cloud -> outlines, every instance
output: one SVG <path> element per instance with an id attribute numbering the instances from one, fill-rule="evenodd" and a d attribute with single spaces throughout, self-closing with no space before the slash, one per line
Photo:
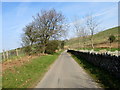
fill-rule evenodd
<path id="1" fill-rule="evenodd" d="M 105 15 L 111 13 L 113 13 L 116 9 L 117 11 L 117 7 L 116 6 L 112 6 L 114 7 L 109 8 L 99 12 L 99 13 L 92 15 L 95 17 Z"/>
<path id="2" fill-rule="evenodd" d="M 100 23 L 100 27 L 98 28 L 102 29 L 99 31 L 103 30 L 114 27 L 115 26 L 117 26 L 116 22 L 117 24 L 117 19 L 118 15 L 117 17 L 118 13 L 118 7 L 117 6 L 113 6 L 111 7 L 110 7 L 106 9 L 102 10 L 92 14 L 93 17 L 98 18 L 99 16 L 98 23 L 100 18 L 100 21 L 101 19 L 103 23 Z M 87 17 L 83 17 L 85 18 L 79 18 L 74 21 L 73 21 L 68 24 L 72 27 L 70 28 L 71 30 L 69 31 L 74 32 L 73 28 L 75 23 L 79 22 L 80 24 L 84 24 L 86 20 Z M 71 37 L 74 37 L 74 35 L 70 33 Z M 114 18 L 114 20 L 111 19 Z"/>
<path id="3" fill-rule="evenodd" d="M 117 7 L 115 6 L 108 8 L 93 14 L 91 15 L 94 17 L 104 16 L 104 18 L 115 17 L 113 16 L 117 14 L 116 12 L 117 10 Z M 78 20 L 70 23 L 69 22 L 70 25 L 76 23 L 77 22 L 84 23 L 87 17 L 83 17 L 85 18 L 77 19 Z M 86 13 L 86 15 L 87 15 L 87 14 Z M 108 16 L 109 16 L 110 17 L 108 17 Z"/>

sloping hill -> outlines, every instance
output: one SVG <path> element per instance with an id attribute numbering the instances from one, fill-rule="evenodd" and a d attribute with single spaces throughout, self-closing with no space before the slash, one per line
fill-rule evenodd
<path id="1" fill-rule="evenodd" d="M 118 27 L 113 27 L 115 28 L 111 28 L 100 32 L 94 35 L 94 46 L 97 48 L 102 48 L 100 47 L 104 48 L 102 47 L 108 48 L 109 47 L 109 43 L 108 39 L 110 35 L 114 35 L 116 38 L 116 39 L 112 44 L 112 48 L 117 48 L 118 46 Z M 86 47 L 91 47 L 90 36 L 85 37 L 87 38 L 81 38 L 83 37 L 77 38 L 73 38 L 67 41 L 66 43 L 66 47 L 73 48 L 81 48 L 85 46 Z M 84 43 L 86 44 L 83 44 Z"/>

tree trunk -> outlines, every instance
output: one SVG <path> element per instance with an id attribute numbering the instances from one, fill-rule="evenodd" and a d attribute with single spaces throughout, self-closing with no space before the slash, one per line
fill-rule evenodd
<path id="1" fill-rule="evenodd" d="M 45 45 L 43 45 L 42 52 L 44 55 L 45 53 L 45 48 L 46 50 Z"/>
<path id="2" fill-rule="evenodd" d="M 80 49 L 80 36 L 79 39 L 79 44 L 78 48 Z"/>
<path id="3" fill-rule="evenodd" d="M 83 47 L 85 50 L 85 35 L 82 40 L 83 40 Z"/>
<path id="4" fill-rule="evenodd" d="M 94 49 L 93 38 L 92 36 L 91 38 L 91 44 L 93 51 Z"/>

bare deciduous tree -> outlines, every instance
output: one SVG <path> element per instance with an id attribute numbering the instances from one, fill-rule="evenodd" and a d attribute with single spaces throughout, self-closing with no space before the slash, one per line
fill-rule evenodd
<path id="1" fill-rule="evenodd" d="M 35 37 L 36 33 L 36 32 L 33 26 L 33 23 L 32 23 L 28 25 L 23 29 L 24 31 L 22 38 L 22 46 L 25 47 L 25 51 L 29 53 L 30 53 L 33 45 L 36 41 L 36 35 Z"/>
<path id="2" fill-rule="evenodd" d="M 80 45 L 80 40 L 82 37 L 82 41 L 84 47 L 85 45 L 84 46 L 85 42 L 85 38 L 87 34 L 86 27 L 85 29 L 84 23 L 82 23 L 81 19 L 77 17 L 75 17 L 74 24 L 73 22 L 76 34 L 79 39 L 79 47 Z"/>
<path id="3" fill-rule="evenodd" d="M 53 9 L 51 10 L 46 11 L 44 10 L 41 11 L 41 15 L 39 14 L 38 13 L 36 18 L 34 18 L 34 20 L 36 24 L 36 28 L 35 26 L 36 30 L 38 30 L 39 34 L 38 36 L 39 36 L 41 44 L 42 44 L 43 50 L 43 54 L 45 51 L 45 49 L 48 42 L 51 38 L 54 38 L 55 39 L 61 36 L 64 31 L 63 24 L 65 18 L 63 14 L 62 16 L 62 13 L 57 13 L 55 9 Z"/>
<path id="4" fill-rule="evenodd" d="M 86 23 L 88 30 L 90 30 L 91 39 L 90 37 L 91 41 L 91 45 L 94 50 L 94 41 L 93 43 L 94 39 L 93 41 L 94 37 L 93 37 L 95 33 L 95 31 L 96 31 L 99 24 L 95 17 L 92 16 L 94 15 L 87 15 L 86 18 Z"/>
<path id="5" fill-rule="evenodd" d="M 53 39 L 57 39 L 62 36 L 65 32 L 65 26 L 64 22 L 65 18 L 63 14 L 59 12 L 58 12 L 54 9 L 50 9 L 52 10 L 42 10 L 40 14 L 39 12 L 36 17 L 35 16 L 33 22 L 29 25 L 25 27 L 23 41 L 24 44 L 27 44 L 31 46 L 31 48 L 33 44 L 36 44 L 36 46 L 41 47 L 43 53 L 45 52 L 46 46 L 49 40 Z"/>

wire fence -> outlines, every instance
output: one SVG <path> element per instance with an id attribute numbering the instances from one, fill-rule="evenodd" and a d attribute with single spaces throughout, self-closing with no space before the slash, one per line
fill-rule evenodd
<path id="1" fill-rule="evenodd" d="M 13 59 L 24 56 L 25 55 L 25 51 L 24 53 L 23 49 L 16 49 L 14 50 L 5 51 L 4 49 L 2 53 L 0 53 L 0 57 L 1 57 L 0 61 L 5 61 L 11 59 Z"/>

